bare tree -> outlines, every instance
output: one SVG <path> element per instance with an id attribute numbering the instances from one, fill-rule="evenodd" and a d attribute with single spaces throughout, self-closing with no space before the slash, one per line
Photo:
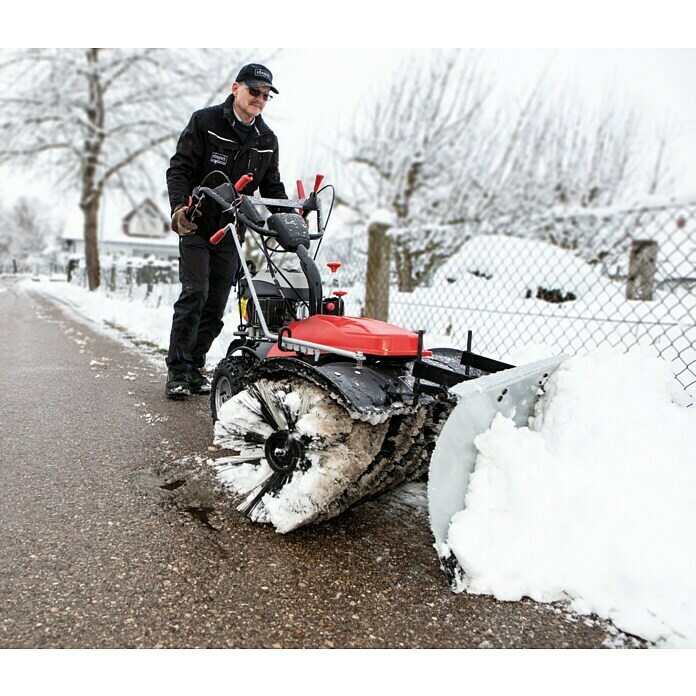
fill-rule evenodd
<path id="1" fill-rule="evenodd" d="M 524 128 L 517 129 L 516 137 L 508 141 L 507 166 L 490 186 L 491 195 L 488 206 L 483 212 L 487 226 L 499 232 L 541 239 L 571 249 L 592 263 L 605 257 L 615 242 L 598 232 L 593 224 L 577 224 L 576 217 L 579 213 L 586 221 L 591 211 L 619 204 L 635 205 L 635 196 L 669 190 L 672 179 L 671 167 L 664 157 L 666 136 L 650 147 L 653 140 L 643 114 L 631 100 L 612 90 L 587 104 L 569 84 L 563 91 L 539 90 L 529 103 L 529 118 Z"/>
<path id="2" fill-rule="evenodd" d="M 487 208 L 498 214 L 534 212 L 555 206 L 592 207 L 611 205 L 619 197 L 636 173 L 637 137 L 641 119 L 636 109 L 605 99 L 595 106 L 584 105 L 571 90 L 555 95 L 546 89 L 534 93 L 527 109 L 518 116 L 516 129 L 507 140 L 506 161 L 497 166 L 497 177 L 491 183 L 492 194 Z"/>
<path id="3" fill-rule="evenodd" d="M 351 184 L 348 196 L 343 199 L 365 222 L 375 207 L 387 209 L 393 216 L 400 233 L 395 235 L 393 248 L 400 291 L 410 291 L 440 262 L 452 252 L 452 245 L 441 232 L 441 226 L 455 224 L 471 215 L 470 209 L 480 194 L 460 176 L 474 177 L 475 166 L 469 162 L 469 171 L 465 172 L 462 160 L 473 150 L 467 133 L 483 130 L 477 125 L 484 118 L 496 118 L 485 110 L 492 85 L 483 73 L 480 54 L 460 54 L 456 52 L 437 53 L 431 62 L 408 62 L 397 72 L 385 96 L 374 101 L 351 135 L 348 150 L 346 183 Z M 478 155 L 485 155 L 487 143 L 479 143 Z M 474 196 L 463 194 L 464 190 L 474 192 Z"/>
<path id="4" fill-rule="evenodd" d="M 99 287 L 100 277 L 97 236 L 100 205 L 104 191 L 111 186 L 137 185 L 149 181 L 148 160 L 152 156 L 170 157 L 173 143 L 192 111 L 220 98 L 233 82 L 235 71 L 249 58 L 250 52 L 155 49 L 26 49 L 6 54 L 0 66 L 4 94 L 0 99 L 0 163 L 14 162 L 40 169 L 43 175 L 59 183 L 63 190 L 79 190 L 79 204 L 83 214 L 86 261 L 89 289 Z"/>
<path id="5" fill-rule="evenodd" d="M 37 258 L 43 255 L 48 247 L 55 246 L 55 239 L 58 235 L 56 221 L 52 219 L 47 219 L 40 201 L 30 198 L 20 197 L 10 209 L 0 209 L 0 216 L 3 226 L 3 232 L 0 236 L 0 263 L 4 266 L 11 262 L 15 272 L 22 262 L 26 263 L 31 257 Z"/>
<path id="6" fill-rule="evenodd" d="M 518 106 L 497 86 L 481 52 L 463 53 L 442 52 L 433 54 L 432 60 L 405 64 L 397 71 L 383 98 L 374 100 L 354 126 L 344 158 L 344 195 L 341 202 L 353 208 L 364 224 L 374 207 L 387 208 L 395 218 L 393 253 L 400 291 L 412 291 L 483 222 L 508 218 L 516 222 L 554 207 L 594 207 L 612 204 L 641 180 L 654 191 L 656 175 L 664 176 L 665 162 L 649 163 L 640 144 L 641 114 L 610 95 L 593 104 L 583 102 L 570 85 L 562 84 L 562 91 L 550 84 L 546 68 Z"/>

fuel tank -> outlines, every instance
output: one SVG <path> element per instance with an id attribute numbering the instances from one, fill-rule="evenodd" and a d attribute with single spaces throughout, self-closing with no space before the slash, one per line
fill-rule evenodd
<path id="1" fill-rule="evenodd" d="M 418 353 L 418 334 L 378 320 L 358 317 L 326 315 L 318 314 L 290 324 L 289 329 L 293 338 L 355 352 L 361 351 L 365 356 L 403 358 L 416 358 Z M 268 358 L 293 355 L 295 351 L 282 351 L 275 345 L 268 354 Z M 423 357 L 433 355 L 429 351 L 423 350 Z"/>

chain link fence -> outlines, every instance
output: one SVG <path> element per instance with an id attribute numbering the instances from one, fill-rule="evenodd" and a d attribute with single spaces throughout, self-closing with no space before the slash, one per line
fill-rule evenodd
<path id="1" fill-rule="evenodd" d="M 475 351 L 515 363 L 515 352 L 525 346 L 528 355 L 534 344 L 572 355 L 605 345 L 625 349 L 649 344 L 672 363 L 677 380 L 692 396 L 696 396 L 696 204 L 631 209 L 582 211 L 575 214 L 550 214 L 521 218 L 508 218 L 449 228 L 392 233 L 392 267 L 388 306 L 388 321 L 410 329 L 425 329 L 430 337 L 430 345 L 447 344 L 464 347 L 468 329 L 473 331 Z M 347 311 L 360 315 L 365 309 L 365 288 L 367 281 L 367 234 L 328 243 L 319 259 L 342 261 L 341 282 L 348 290 Z M 413 273 L 428 267 L 428 253 L 443 256 L 409 293 L 398 290 L 404 283 L 404 252 L 411 245 L 415 250 L 408 269 Z M 371 291 L 384 292 L 371 281 Z"/>
<path id="2" fill-rule="evenodd" d="M 147 260 L 134 257 L 117 257 L 101 256 L 100 261 L 101 290 L 107 296 L 143 303 L 146 307 L 172 306 L 178 297 L 181 289 L 179 281 L 178 262 Z M 67 262 L 65 277 L 68 281 L 79 286 L 88 287 L 84 260 L 75 258 Z"/>
<path id="3" fill-rule="evenodd" d="M 589 211 L 560 215 L 550 214 L 493 220 L 446 228 L 383 232 L 391 243 L 380 246 L 378 255 L 392 254 L 391 267 L 380 258 L 381 266 L 392 270 L 380 286 L 371 279 L 368 293 L 368 234 L 328 235 L 317 257 L 328 293 L 339 286 L 349 291 L 345 299 L 347 314 L 365 315 L 367 298 L 380 294 L 389 322 L 414 330 L 426 329 L 429 345 L 465 346 L 468 329 L 473 332 L 475 351 L 515 363 L 515 353 L 524 348 L 528 357 L 535 345 L 572 355 L 603 346 L 625 349 L 648 344 L 672 364 L 676 378 L 691 396 L 696 396 L 696 203 L 621 210 Z M 143 302 L 147 306 L 173 305 L 180 291 L 177 264 L 129 259 L 102 258 L 102 285 L 107 293 Z M 68 269 L 74 283 L 85 283 L 83 265 Z M 408 280 L 404 264 L 412 275 L 420 275 L 413 291 L 402 291 Z M 325 265 L 329 260 L 343 263 L 335 280 Z"/>

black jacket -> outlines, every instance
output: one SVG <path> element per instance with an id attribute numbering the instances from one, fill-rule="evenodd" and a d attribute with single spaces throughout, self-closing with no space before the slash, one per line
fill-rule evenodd
<path id="1" fill-rule="evenodd" d="M 234 127 L 235 119 L 232 108 L 234 97 L 230 94 L 224 103 L 194 112 L 188 124 L 179 137 L 176 150 L 166 174 L 168 191 L 172 214 L 181 206 L 187 204 L 194 187 L 200 185 L 206 175 L 216 170 L 224 172 L 233 184 L 244 174 L 252 173 L 255 179 L 242 190 L 242 194 L 251 195 L 259 188 L 262 197 L 287 199 L 284 185 L 280 179 L 277 137 L 259 115 L 255 119 L 252 132 L 242 144 L 241 139 Z M 220 228 L 220 208 L 214 202 L 206 200 L 201 207 L 202 217 L 196 219 L 198 235 L 208 238 Z M 204 184 L 213 188 L 225 182 L 221 175 L 211 175 Z"/>

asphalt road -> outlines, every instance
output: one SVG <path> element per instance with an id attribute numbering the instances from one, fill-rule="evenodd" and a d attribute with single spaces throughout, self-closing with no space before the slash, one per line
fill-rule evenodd
<path id="1" fill-rule="evenodd" d="M 526 601 L 506 603 L 489 597 L 450 593 L 433 551 L 422 487 L 417 485 L 357 507 L 333 521 L 281 536 L 268 528 L 243 521 L 229 500 L 217 492 L 205 462 L 213 436 L 206 396 L 173 403 L 163 397 L 163 357 L 122 337 L 120 341 L 75 320 L 59 304 L 8 279 L 0 279 L 0 334 L 3 348 L 0 409 L 0 648 L 98 648 L 174 647 L 343 648 L 600 647 L 610 635 L 601 621 L 570 616 L 565 608 Z"/>

